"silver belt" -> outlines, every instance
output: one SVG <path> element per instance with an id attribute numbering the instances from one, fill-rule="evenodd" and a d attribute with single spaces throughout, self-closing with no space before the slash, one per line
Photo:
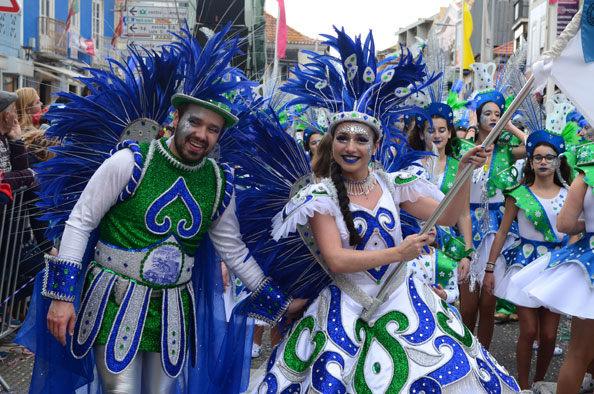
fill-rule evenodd
<path id="1" fill-rule="evenodd" d="M 98 266 L 125 278 L 152 288 L 165 288 L 178 287 L 186 284 L 191 280 L 194 261 L 194 257 L 186 254 L 173 236 L 156 245 L 142 250 L 127 250 L 118 248 L 98 240 L 95 252 L 95 260 Z"/>

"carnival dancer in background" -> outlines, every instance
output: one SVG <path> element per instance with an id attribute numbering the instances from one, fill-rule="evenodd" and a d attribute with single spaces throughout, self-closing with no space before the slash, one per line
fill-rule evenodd
<path id="1" fill-rule="evenodd" d="M 492 359 L 444 302 L 424 284 L 400 271 L 399 284 L 367 322 L 360 318 L 363 308 L 378 292 L 384 281 L 397 266 L 419 255 L 428 240 L 428 236 L 413 235 L 402 240 L 399 211 L 400 207 L 422 219 L 427 219 L 437 206 L 442 194 L 434 185 L 407 172 L 386 173 L 369 167 L 383 137 L 392 140 L 387 127 L 399 113 L 394 107 L 423 86 L 423 64 L 412 60 L 410 54 L 403 54 L 397 65 L 389 65 L 380 72 L 375 60 L 371 35 L 363 45 L 360 38 L 352 39 L 337 28 L 336 37 L 327 35 L 329 45 L 340 53 L 340 57 L 315 56 L 307 69 L 296 70 L 295 78 L 282 88 L 298 96 L 295 101 L 326 108 L 333 113 L 328 131 L 332 139 L 331 177 L 297 190 L 295 196 L 274 218 L 273 235 L 281 243 L 297 231 L 301 234 L 312 254 L 325 268 L 330 279 L 271 355 L 266 375 L 259 389 L 274 392 L 300 392 L 311 387 L 320 392 L 388 392 L 393 393 L 448 389 L 463 393 L 475 393 L 496 385 L 504 392 L 517 392 L 517 384 Z M 488 149 L 476 146 L 462 157 L 460 167 L 484 163 Z M 454 225 L 464 205 L 455 203 L 448 207 L 438 222 L 445 225 Z M 337 63 L 344 65 L 340 70 L 327 66 Z M 441 350 L 446 345 L 448 357 Z M 488 370 L 489 380 L 482 374 Z"/>
<path id="2" fill-rule="evenodd" d="M 159 53 L 129 46 L 132 60 L 122 63 L 110 62 L 125 79 L 115 73 L 97 70 L 86 81 L 92 93 L 86 98 L 62 94 L 73 101 L 51 115 L 51 136 L 69 139 L 40 173 L 44 194 L 41 198 L 49 214 L 54 214 L 52 234 L 59 235 L 60 227 L 65 226 L 57 257 L 47 256 L 43 283 L 35 288 L 52 301 L 48 311 L 43 299 L 34 300 L 30 321 L 24 325 L 19 341 L 30 346 L 37 356 L 32 386 L 36 392 L 70 391 L 89 383 L 89 392 L 116 393 L 164 393 L 204 391 L 237 393 L 245 389 L 249 372 L 250 329 L 246 324 L 247 313 L 271 323 L 285 311 L 291 300 L 270 278 L 266 278 L 239 237 L 232 170 L 208 157 L 224 130 L 238 123 L 227 93 L 252 87 L 239 70 L 228 66 L 237 49 L 237 40 L 226 41 L 229 24 L 202 48 L 186 28 L 181 41 L 162 47 Z M 221 274 L 210 241 L 227 264 L 253 293 L 227 325 L 223 309 Z M 169 139 L 154 140 L 173 103 L 178 121 L 175 136 Z M 56 340 L 45 338 L 45 313 L 49 331 L 63 345 L 69 344 L 66 352 Z M 83 281 L 88 285 L 78 306 Z M 95 367 L 102 387 L 93 380 Z M 81 177 L 91 173 L 91 179 L 81 184 Z M 91 251 L 91 262 L 83 255 Z M 64 207 L 76 203 L 71 211 Z M 112 156 L 105 158 L 112 147 Z"/>
<path id="3" fill-rule="evenodd" d="M 410 131 L 408 141 L 412 148 L 418 151 L 424 151 L 433 153 L 433 155 L 428 155 L 420 160 L 425 170 L 423 174 L 445 194 L 450 190 L 455 180 L 459 165 L 459 160 L 453 157 L 452 139 L 456 137 L 454 127 L 454 113 L 451 105 L 440 101 L 445 95 L 445 53 L 440 47 L 435 35 L 431 33 L 424 50 L 427 67 L 427 74 L 441 76 L 423 91 L 412 96 L 408 102 L 422 108 L 423 112 L 415 116 L 415 122 L 419 127 L 414 128 Z M 444 247 L 443 239 L 446 234 L 461 235 L 465 243 L 467 252 L 460 256 L 457 278 L 462 281 L 466 280 L 470 265 L 470 256 L 473 251 L 472 236 L 472 225 L 469 204 L 469 195 L 460 195 L 466 202 L 461 215 L 458 219 L 455 227 L 449 228 L 437 227 L 437 236 L 436 241 L 440 248 Z M 454 101 L 450 98 L 457 94 L 449 94 L 449 103 Z"/>
<path id="4" fill-rule="evenodd" d="M 525 156 L 524 140 L 527 136 L 510 122 L 504 128 L 510 133 L 502 133 L 493 147 L 493 154 L 484 166 L 475 170 L 470 189 L 470 208 L 473 230 L 473 243 L 476 253 L 471 264 L 469 281 L 460 285 L 460 312 L 465 325 L 473 330 L 476 324 L 478 313 L 478 339 L 488 349 L 492 340 L 496 297 L 482 290 L 482 282 L 490 248 L 503 216 L 504 190 L 510 189 L 517 184 L 517 169 L 513 166 L 514 161 Z M 470 98 L 476 102 L 478 125 L 469 125 L 469 134 L 477 133 L 470 140 L 456 140 L 459 144 L 454 148 L 462 151 L 481 144 L 498 121 L 505 110 L 506 102 L 502 93 L 505 89 L 504 83 L 507 74 L 515 72 L 516 62 L 512 57 L 503 72 L 495 79 L 496 66 L 492 63 L 486 64 L 476 63 L 471 66 L 474 72 L 474 86 L 475 92 Z M 504 250 L 517 238 L 517 224 L 510 229 Z M 514 136 L 522 143 L 517 148 L 508 141 Z"/>
<path id="5" fill-rule="evenodd" d="M 510 286 L 516 286 L 541 305 L 555 312 L 572 316 L 571 335 L 568 353 L 559 374 L 557 389 L 557 394 L 578 393 L 589 364 L 594 363 L 594 314 L 593 267 L 594 253 L 592 247 L 594 240 L 594 194 L 593 190 L 594 168 L 594 144 L 590 143 L 579 146 L 577 156 L 578 161 L 576 166 L 579 173 L 572 183 L 564 203 L 557 218 L 557 230 L 572 235 L 582 235 L 580 240 L 563 248 L 549 253 L 539 258 L 511 278 Z"/>
<path id="6" fill-rule="evenodd" d="M 567 244 L 568 238 L 565 234 L 557 230 L 557 216 L 566 199 L 571 179 L 571 169 L 562 153 L 572 144 L 577 143 L 576 126 L 573 122 L 565 123 L 566 116 L 574 108 L 566 104 L 555 104 L 551 102 L 549 115 L 545 118 L 544 112 L 532 96 L 522 103 L 521 111 L 530 131 L 526 145 L 528 159 L 525 164 L 521 185 L 506 194 L 505 212 L 499 229 L 492 244 L 483 282 L 484 291 L 511 302 L 516 305 L 520 323 L 520 332 L 517 346 L 518 383 L 522 389 L 539 392 L 554 352 L 559 320 L 559 314 L 543 307 L 538 301 L 531 298 L 510 284 L 510 278 L 537 258 L 547 253 L 558 249 Z M 501 253 L 509 231 L 515 219 L 518 223 L 520 243 Z M 533 343 L 538 340 L 538 354 L 533 386 L 529 382 L 530 368 L 533 349 Z"/>
<path id="7" fill-rule="evenodd" d="M 313 130 L 307 127 L 303 133 L 304 137 L 303 138 L 304 148 L 309 154 L 311 161 L 314 158 L 319 144 L 323 136 L 322 132 L 318 130 Z"/>

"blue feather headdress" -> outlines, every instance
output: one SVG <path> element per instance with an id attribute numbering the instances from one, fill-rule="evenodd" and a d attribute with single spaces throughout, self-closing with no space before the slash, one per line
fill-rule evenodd
<path id="1" fill-rule="evenodd" d="M 474 91 L 471 97 L 475 102 L 477 109 L 488 102 L 493 102 L 498 106 L 502 113 L 505 111 L 506 107 L 505 95 L 509 95 L 513 91 L 519 91 L 518 86 L 516 86 L 518 74 L 522 74 L 526 64 L 527 46 L 522 46 L 510 57 L 501 71 L 497 73 L 498 66 L 493 63 L 484 64 L 482 63 L 474 63 L 470 66 L 474 73 Z"/>
<path id="2" fill-rule="evenodd" d="M 438 116 L 444 118 L 449 126 L 453 126 L 453 110 L 446 101 L 447 97 L 445 87 L 446 53 L 440 46 L 433 30 L 429 35 L 425 49 L 425 59 L 427 70 L 427 74 L 431 74 L 440 76 L 431 84 L 425 89 L 429 99 L 429 104 L 424 107 L 429 117 Z"/>
<path id="3" fill-rule="evenodd" d="M 370 31 L 363 45 L 359 36 L 354 40 L 345 33 L 344 29 L 340 30 L 335 27 L 336 36 L 324 35 L 328 39 L 324 44 L 333 48 L 339 52 L 339 57 L 318 54 L 314 52 L 307 52 L 312 62 L 294 70 L 294 78 L 288 80 L 282 89 L 297 96 L 291 103 L 324 108 L 333 114 L 330 120 L 328 131 L 332 133 L 337 125 L 346 121 L 354 121 L 366 124 L 373 129 L 381 140 L 383 130 L 396 115 L 406 113 L 408 108 L 400 106 L 409 95 L 420 90 L 434 80 L 424 81 L 426 76 L 422 59 L 414 61 L 410 52 L 401 55 L 397 64 L 389 64 L 382 70 L 378 67 L 384 64 L 376 62 L 374 41 Z"/>
<path id="4" fill-rule="evenodd" d="M 182 77 L 179 72 L 181 60 L 172 47 L 166 46 L 161 49 L 160 53 L 129 45 L 130 61 L 124 63 L 113 59 L 108 59 L 110 66 L 109 71 L 87 68 L 91 76 L 79 79 L 88 86 L 91 94 L 85 97 L 63 92 L 57 95 L 71 101 L 66 105 L 52 108 L 45 117 L 52 123 L 45 135 L 49 138 L 55 138 L 61 141 L 61 145 L 50 149 L 57 154 L 53 159 L 41 164 L 37 167 L 40 188 L 38 205 L 44 214 L 43 219 L 50 223 L 46 235 L 50 240 L 57 239 L 63 231 L 64 224 L 89 179 L 122 138 L 130 137 L 124 132 L 133 121 L 153 120 L 150 139 L 156 137 L 159 131 L 159 126 L 167 118 L 171 98 L 179 87 Z"/>
<path id="5" fill-rule="evenodd" d="M 460 99 L 460 96 L 464 87 L 464 81 L 457 79 L 452 85 L 446 101 L 452 110 L 453 112 L 453 122 L 455 127 L 461 127 L 465 129 L 469 127 L 470 110 L 475 110 L 475 101 Z"/>
<path id="6" fill-rule="evenodd" d="M 51 240 L 57 239 L 62 234 L 65 222 L 91 176 L 122 140 L 139 140 L 133 134 L 135 124 L 143 132 L 142 139 L 149 140 L 157 137 L 161 125 L 167 119 L 174 95 L 180 90 L 185 93 L 199 94 L 206 99 L 218 100 L 225 105 L 233 105 L 224 94 L 230 90 L 242 88 L 241 72 L 227 65 L 238 45 L 236 40 L 226 41 L 223 32 L 216 35 L 206 44 L 203 50 L 187 28 L 182 30 L 183 35 L 176 35 L 180 42 L 162 46 L 159 51 L 151 51 L 135 45 L 128 46 L 130 58 L 125 62 L 109 59 L 109 70 L 87 69 L 91 76 L 79 79 L 88 86 L 91 94 L 85 98 L 65 92 L 57 94 L 70 100 L 69 104 L 51 109 L 45 117 L 52 123 L 46 134 L 48 138 L 55 138 L 62 142 L 60 146 L 52 148 L 56 155 L 53 159 L 41 164 L 37 169 L 40 183 L 39 206 L 44 214 L 43 219 L 50 223 L 46 235 Z M 224 82 L 221 77 L 227 74 L 230 80 Z"/>
<path id="7" fill-rule="evenodd" d="M 187 26 L 182 31 L 183 35 L 173 34 L 180 40 L 171 44 L 182 59 L 183 67 L 181 71 L 185 76 L 181 88 L 181 92 L 174 95 L 172 103 L 176 109 L 183 102 L 197 104 L 207 108 L 223 116 L 226 122 L 225 126 L 230 127 L 236 124 L 239 119 L 233 113 L 234 105 L 233 96 L 229 92 L 253 88 L 256 84 L 246 80 L 244 73 L 238 68 L 230 66 L 233 57 L 239 54 L 240 38 L 224 39 L 230 33 L 231 23 L 228 23 L 223 29 L 212 36 L 202 48 L 199 43 L 191 34 Z"/>

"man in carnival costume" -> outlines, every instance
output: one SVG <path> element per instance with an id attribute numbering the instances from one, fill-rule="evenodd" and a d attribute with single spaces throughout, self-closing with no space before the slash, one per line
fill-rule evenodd
<path id="1" fill-rule="evenodd" d="M 249 315 L 272 324 L 285 312 L 291 300 L 270 278 L 266 278 L 239 237 L 239 226 L 235 212 L 234 179 L 231 168 L 208 157 L 223 131 L 234 126 L 238 121 L 227 98 L 230 91 L 251 88 L 238 70 L 228 65 L 237 47 L 237 41 L 224 41 L 228 26 L 202 48 L 186 29 L 180 42 L 164 47 L 161 54 L 142 52 L 130 47 L 135 64 L 125 66 L 112 61 L 127 76 L 124 81 L 112 73 L 92 70 L 93 77 L 86 81 L 93 93 L 87 98 L 66 95 L 74 101 L 53 114 L 53 133 L 70 139 L 41 173 L 42 180 L 49 180 L 44 192 L 51 195 L 51 174 L 67 161 L 80 156 L 74 152 L 95 137 L 83 130 L 85 125 L 108 126 L 120 143 L 107 133 L 102 134 L 103 141 L 112 138 L 113 153 L 96 168 L 65 223 L 58 256 L 47 256 L 42 294 L 52 300 L 47 313 L 47 328 L 62 345 L 68 345 L 70 352 L 64 352 L 53 339 L 47 341 L 53 350 L 43 349 L 44 343 L 38 331 L 35 341 L 27 338 L 30 326 L 26 323 L 21 342 L 31 346 L 38 356 L 31 392 L 68 392 L 94 381 L 89 390 L 97 386 L 93 371 L 93 357 L 103 393 L 240 392 L 250 369 L 243 368 L 243 360 L 248 360 L 251 340 L 245 321 L 249 305 Z M 227 265 L 253 292 L 249 300 L 237 308 L 228 326 L 225 321 L 220 273 L 209 240 Z M 174 138 L 153 139 L 169 107 L 169 99 L 175 109 L 178 125 Z M 107 107 L 111 111 L 78 119 L 79 126 L 72 127 L 72 116 L 92 107 L 102 109 Z M 44 317 L 43 301 L 37 300 L 31 308 L 38 321 Z M 42 197 L 42 205 L 52 206 L 50 199 Z M 84 281 L 85 289 L 79 306 L 79 294 Z M 125 128 L 112 126 L 121 122 L 125 118 Z M 93 251 L 95 232 L 99 238 Z M 60 190 L 67 194 L 68 185 Z"/>

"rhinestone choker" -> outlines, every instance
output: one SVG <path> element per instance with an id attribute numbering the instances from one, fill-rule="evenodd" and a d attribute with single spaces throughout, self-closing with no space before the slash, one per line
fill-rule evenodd
<path id="1" fill-rule="evenodd" d="M 371 173 L 369 173 L 368 177 L 363 180 L 357 181 L 348 179 L 343 177 L 343 180 L 347 190 L 347 195 L 352 196 L 359 196 L 363 195 L 363 194 L 367 196 L 371 191 L 377 182 L 375 176 Z"/>

